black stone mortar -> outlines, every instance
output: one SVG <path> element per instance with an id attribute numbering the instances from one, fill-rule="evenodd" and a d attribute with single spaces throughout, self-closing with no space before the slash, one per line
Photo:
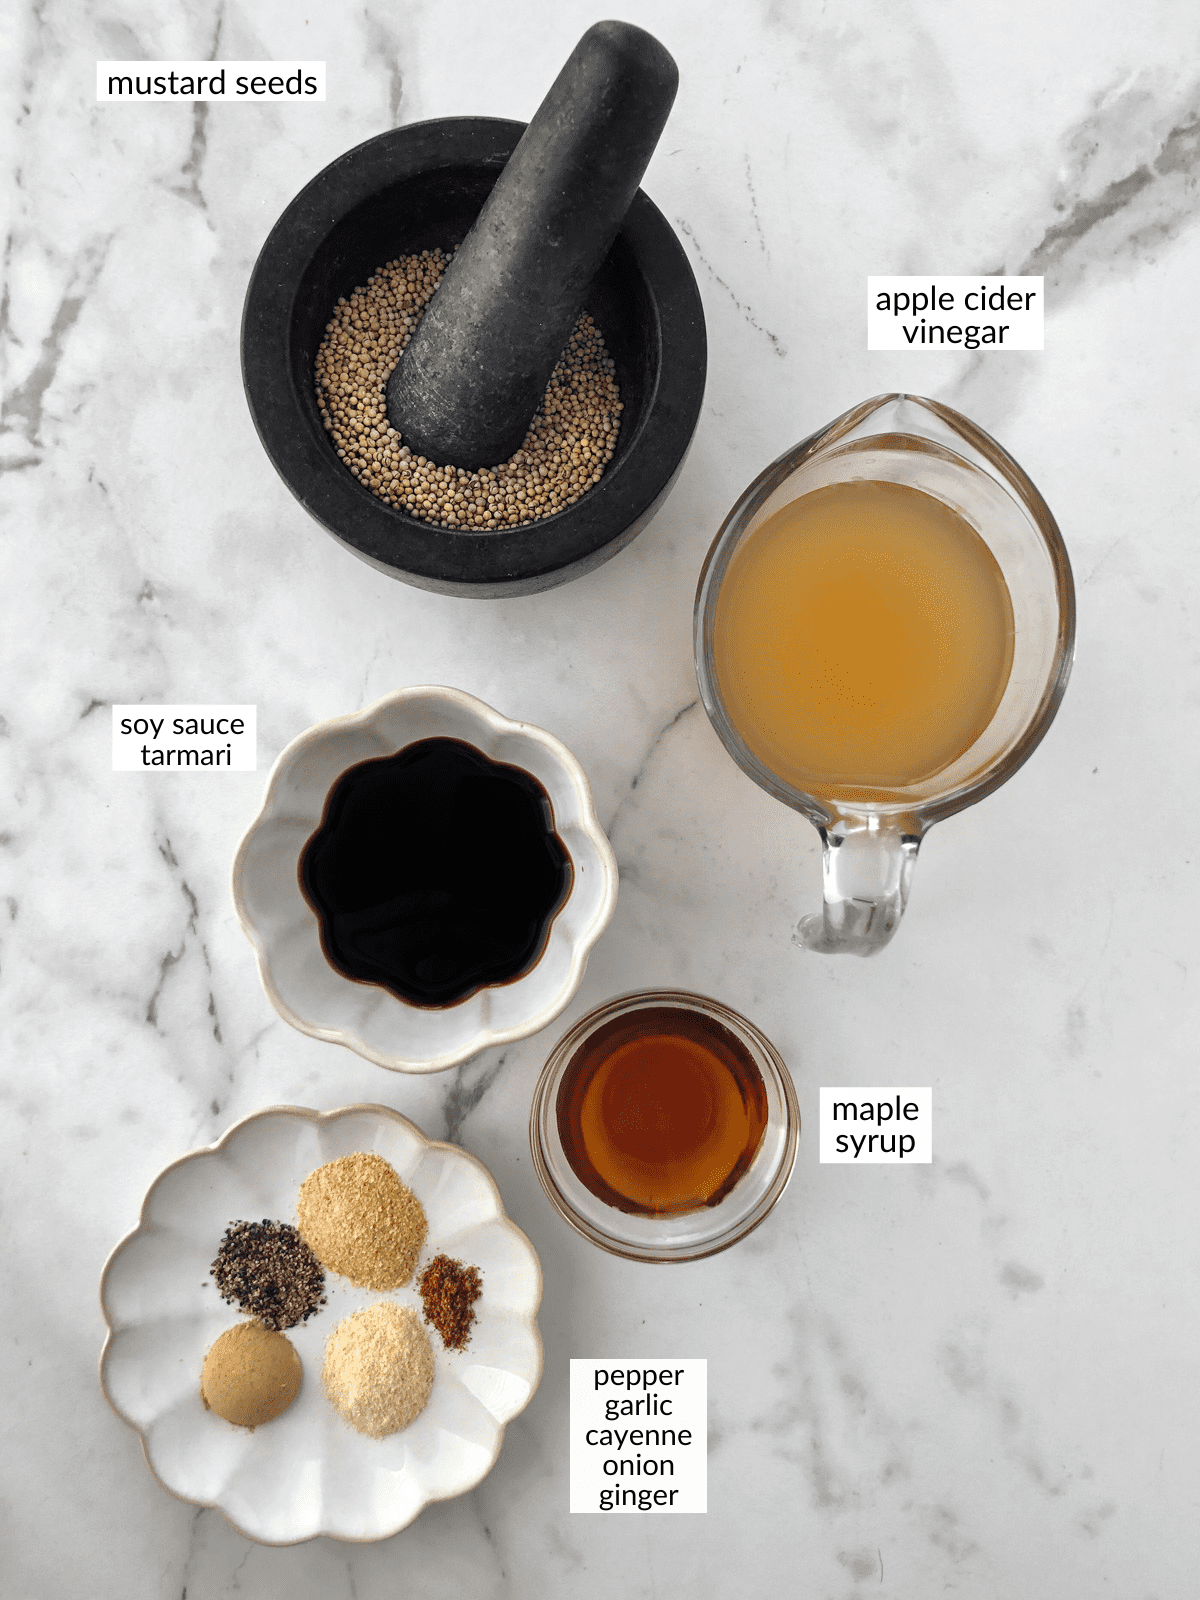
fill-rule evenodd
<path id="1" fill-rule="evenodd" d="M 525 129 L 521 122 L 475 117 L 440 119 L 393 130 L 352 149 L 317 175 L 285 210 L 263 246 L 249 284 L 242 323 L 242 368 L 248 402 L 261 442 L 282 478 L 306 510 L 342 544 L 381 571 L 424 589 L 475 597 L 538 593 L 591 571 L 627 545 L 652 518 L 679 474 L 698 420 L 705 384 L 707 347 L 703 312 L 692 269 L 671 226 L 640 189 L 583 305 L 599 327 L 615 365 L 623 411 L 616 450 L 599 483 L 566 510 L 521 527 L 485 532 L 443 528 L 409 516 L 373 496 L 340 461 L 320 418 L 314 380 L 315 358 L 335 305 L 387 261 L 424 250 L 455 248 L 465 236 Z"/>

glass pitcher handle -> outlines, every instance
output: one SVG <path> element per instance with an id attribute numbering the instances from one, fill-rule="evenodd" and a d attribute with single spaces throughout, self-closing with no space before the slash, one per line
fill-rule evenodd
<path id="1" fill-rule="evenodd" d="M 828 954 L 846 953 L 868 956 L 880 951 L 891 939 L 904 913 L 921 836 L 880 826 L 877 818 L 853 823 L 841 820 L 820 829 L 823 848 L 823 909 L 820 914 L 803 918 L 793 940 L 807 949 Z"/>

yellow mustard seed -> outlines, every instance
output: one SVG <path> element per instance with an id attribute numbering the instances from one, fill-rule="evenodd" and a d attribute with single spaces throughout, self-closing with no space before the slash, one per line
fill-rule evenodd
<path id="1" fill-rule="evenodd" d="M 483 531 L 526 524 L 557 513 L 597 483 L 615 451 L 622 411 L 614 364 L 590 315 L 581 316 L 558 363 L 522 446 L 508 462 L 475 473 L 416 457 L 387 422 L 385 385 L 451 258 L 437 249 L 386 263 L 348 298 L 338 299 L 316 359 L 315 388 L 323 422 L 340 459 L 383 502 L 434 525 Z M 480 487 L 464 494 L 463 484 Z"/>

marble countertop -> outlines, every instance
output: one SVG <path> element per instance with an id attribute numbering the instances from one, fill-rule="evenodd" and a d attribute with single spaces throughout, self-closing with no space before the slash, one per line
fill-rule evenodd
<path id="1" fill-rule="evenodd" d="M 641 0 L 624 14 L 657 34 L 680 63 L 681 94 L 643 185 L 686 244 L 709 321 L 710 377 L 697 439 L 674 492 L 652 525 L 617 559 L 576 583 L 532 599 L 463 601 L 409 589 L 354 560 L 303 513 L 260 449 L 241 393 L 237 333 L 247 278 L 268 229 L 299 187 L 343 150 L 396 124 L 465 112 L 526 119 L 595 12 L 571 0 L 305 8 L 281 4 L 42 4 L 14 8 L 5 55 L 4 522 L 0 944 L 0 1295 L 0 1594 L 7 1600 L 348 1596 L 609 1597 L 763 1595 L 1175 1600 L 1191 1591 L 1200 1550 L 1195 912 L 1200 861 L 1188 817 L 1199 778 L 1196 285 L 1200 280 L 1200 38 L 1186 0 L 944 7 L 933 0 L 755 0 L 737 15 L 714 0 Z M 264 1549 L 161 1490 L 97 1387 L 99 1271 L 159 1168 L 259 1107 L 383 1101 L 484 1159 L 545 1266 L 545 1379 L 484 1484 L 381 1545 Z M 896 942 L 874 961 L 813 956 L 791 940 L 819 893 L 818 836 L 734 768 L 699 706 L 689 636 L 696 576 L 716 527 L 741 488 L 777 454 L 860 399 L 895 388 L 931 394 L 969 414 L 1014 453 L 1054 509 L 1072 556 L 1080 603 L 1076 671 L 1049 737 L 1006 788 L 931 832 Z M 620 865 L 620 901 L 570 1011 L 544 1034 L 429 1079 L 407 1079 L 291 1030 L 268 1005 L 230 901 L 229 865 L 279 749 L 310 724 L 418 682 L 449 683 L 557 734 L 583 762 Z M 763 1228 L 729 1253 L 683 1268 L 607 1258 L 559 1222 L 531 1171 L 526 1128 L 533 1082 L 560 1028 L 608 996 L 646 984 L 697 988 L 748 1014 L 790 1062 L 807 1126 L 791 1187 Z M 568 1513 L 568 1360 L 580 1354 L 708 1358 L 708 1515 L 611 1520 Z M 1045 274 L 1048 304 L 1044 353 L 868 353 L 865 276 L 920 272 Z M 322 105 L 95 105 L 96 59 L 326 59 L 329 97 Z M 258 705 L 258 774 L 112 773 L 109 703 L 234 702 Z M 818 1165 L 815 1126 L 821 1084 L 932 1084 L 934 1162 L 910 1170 Z"/>

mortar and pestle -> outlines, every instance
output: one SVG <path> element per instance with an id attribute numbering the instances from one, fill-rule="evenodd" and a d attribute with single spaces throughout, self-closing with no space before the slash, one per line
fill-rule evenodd
<path id="1" fill-rule="evenodd" d="M 637 187 L 664 125 L 678 84 L 675 63 L 653 36 L 626 23 L 601 21 L 585 33 L 529 125 L 491 118 L 446 118 L 395 129 L 347 152 L 316 176 L 289 205 L 266 240 L 249 282 L 242 327 L 243 378 L 252 418 L 272 463 L 305 509 L 346 547 L 378 569 L 418 587 L 467 596 L 521 595 L 546 590 L 596 568 L 630 542 L 655 514 L 681 468 L 699 416 L 706 371 L 706 328 L 694 275 L 671 225 Z M 503 462 L 519 448 L 580 311 L 593 316 L 615 365 L 623 411 L 616 450 L 599 483 L 561 512 L 523 526 L 483 532 L 441 527 L 409 516 L 376 498 L 342 465 L 322 425 L 314 388 L 314 360 L 335 304 L 391 259 L 435 248 L 457 252 L 387 386 L 388 418 L 416 455 L 470 469 Z"/>

